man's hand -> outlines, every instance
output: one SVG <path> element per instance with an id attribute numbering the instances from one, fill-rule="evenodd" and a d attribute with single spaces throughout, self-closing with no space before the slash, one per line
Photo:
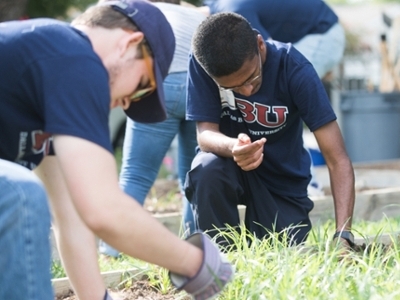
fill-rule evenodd
<path id="1" fill-rule="evenodd" d="M 341 260 L 347 257 L 351 250 L 353 250 L 356 245 L 354 242 L 354 235 L 350 232 L 352 231 L 346 230 L 345 231 L 341 230 L 343 231 L 338 231 L 334 234 L 332 244 L 336 247 L 338 247 L 339 255 L 339 260 Z"/>
<path id="2" fill-rule="evenodd" d="M 340 248 L 338 249 L 343 249 L 343 251 L 350 250 L 354 247 L 350 245 L 347 240 L 343 239 L 338 237 L 338 238 L 333 239 L 332 243 L 334 246 Z"/>
<path id="3" fill-rule="evenodd" d="M 170 280 L 175 287 L 180 290 L 184 290 L 188 293 L 192 295 L 195 300 L 201 300 L 214 299 L 232 279 L 234 274 L 233 268 L 230 262 L 228 262 L 220 251 L 216 244 L 213 243 L 208 236 L 201 232 L 196 232 L 186 239 L 188 242 L 203 250 L 203 261 L 200 269 L 194 277 L 188 278 L 172 272 L 169 273 Z"/>
<path id="4" fill-rule="evenodd" d="M 261 163 L 263 159 L 263 148 L 267 138 L 263 138 L 259 140 L 252 142 L 249 137 L 245 134 L 239 134 L 238 138 L 236 143 L 232 149 L 232 153 L 234 161 L 236 162 L 239 167 L 245 171 L 255 170 Z"/>

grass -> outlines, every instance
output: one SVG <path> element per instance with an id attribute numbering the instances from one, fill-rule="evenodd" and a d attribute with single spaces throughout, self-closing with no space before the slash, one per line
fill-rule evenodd
<path id="1" fill-rule="evenodd" d="M 236 265 L 236 275 L 234 280 L 219 299 L 355 299 L 400 299 L 400 292 L 398 288 L 400 284 L 400 254 L 397 242 L 392 249 L 385 251 L 377 246 L 373 246 L 367 251 L 360 253 L 349 253 L 345 259 L 339 260 L 339 250 L 330 243 L 331 234 L 327 228 L 332 226 L 328 223 L 313 231 L 307 244 L 309 250 L 304 252 L 304 247 L 297 247 L 287 248 L 273 236 L 264 241 L 256 241 L 249 247 L 245 247 L 237 252 L 229 253 L 228 258 Z M 377 223 L 363 222 L 354 224 L 356 228 L 368 235 L 373 235 L 373 228 L 381 232 L 383 227 L 387 227 L 387 223 L 400 225 L 400 219 L 391 220 L 387 219 Z"/>
<path id="2" fill-rule="evenodd" d="M 355 221 L 353 226 L 356 237 L 378 236 L 383 233 L 391 235 L 394 242 L 392 247 L 384 249 L 372 240 L 371 244 L 365 251 L 348 253 L 344 259 L 339 259 L 341 256 L 337 247 L 331 243 L 333 225 L 331 221 L 314 228 L 311 233 L 305 247 L 288 247 L 274 235 L 262 241 L 254 238 L 251 234 L 245 233 L 240 235 L 235 232 L 228 233 L 235 242 L 239 250 L 227 253 L 227 257 L 233 264 L 236 270 L 234 279 L 227 287 L 218 299 L 222 300 L 247 299 L 251 300 L 276 299 L 294 300 L 301 299 L 350 299 L 354 300 L 377 299 L 400 299 L 400 244 L 395 237 L 400 227 L 400 217 L 398 218 L 387 218 L 378 222 L 362 221 Z M 161 294 L 167 294 L 173 292 L 173 288 L 169 282 L 166 270 L 123 255 L 120 259 L 108 262 L 100 261 L 101 271 L 117 270 L 133 268 L 139 268 L 148 276 L 150 284 L 157 288 Z M 53 265 L 53 275 L 61 275 L 60 266 Z M 250 244 L 244 241 L 251 240 Z M 123 284 L 129 284 L 129 280 Z"/>

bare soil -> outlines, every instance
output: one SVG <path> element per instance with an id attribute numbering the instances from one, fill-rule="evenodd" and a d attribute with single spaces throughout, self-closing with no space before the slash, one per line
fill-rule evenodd
<path id="1" fill-rule="evenodd" d="M 150 285 L 148 281 L 142 280 L 144 281 L 136 281 L 132 282 L 132 286 L 128 288 L 118 291 L 108 291 L 113 298 L 113 300 L 172 300 L 177 299 L 177 294 L 172 292 L 168 294 L 162 294 L 155 288 Z M 71 291 L 69 295 L 59 296 L 54 300 L 79 300 Z M 183 296 L 180 293 L 179 298 L 181 300 L 191 300 L 190 296 Z"/>
<path id="2" fill-rule="evenodd" d="M 353 163 L 354 169 L 360 169 L 379 170 L 400 170 L 400 159 L 395 159 L 397 160 L 390 160 L 377 162 L 371 163 Z"/>
<path id="3" fill-rule="evenodd" d="M 145 201 L 144 206 L 149 212 L 154 213 L 164 213 L 181 212 L 182 208 L 182 196 L 179 187 L 178 181 L 171 179 L 157 179 L 149 193 Z"/>
<path id="4" fill-rule="evenodd" d="M 179 190 L 178 180 L 168 179 L 157 179 L 145 201 L 144 207 L 150 212 L 155 214 L 162 213 L 180 212 L 182 209 L 182 196 Z M 172 300 L 178 298 L 176 293 L 172 292 L 168 294 L 163 294 L 145 280 L 133 281 L 130 287 L 119 291 L 115 291 L 111 294 L 114 300 Z M 54 299 L 56 300 L 79 300 L 72 292 L 66 295 L 60 295 Z M 179 296 L 179 300 L 187 300 L 192 299 L 188 296 L 182 296 L 182 292 Z"/>

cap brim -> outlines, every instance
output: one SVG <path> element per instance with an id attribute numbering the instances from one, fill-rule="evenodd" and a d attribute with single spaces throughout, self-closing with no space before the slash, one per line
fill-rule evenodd
<path id="1" fill-rule="evenodd" d="M 164 121 L 167 117 L 165 106 L 164 94 L 163 85 L 163 77 L 155 59 L 154 61 L 154 71 L 157 88 L 153 93 L 137 102 L 132 102 L 128 109 L 124 111 L 128 117 L 135 121 L 143 123 L 153 123 L 160 122 Z"/>

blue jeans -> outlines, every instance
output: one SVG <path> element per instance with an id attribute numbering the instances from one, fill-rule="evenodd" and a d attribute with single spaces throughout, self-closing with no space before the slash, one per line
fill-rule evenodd
<path id="1" fill-rule="evenodd" d="M 185 121 L 186 105 L 186 72 L 174 73 L 167 76 L 164 82 L 165 101 L 168 117 L 165 121 L 153 124 L 147 124 L 135 122 L 128 118 L 125 135 L 123 150 L 122 164 L 120 176 L 120 185 L 123 190 L 143 205 L 146 197 L 155 181 L 164 158 L 175 136 L 178 135 L 178 174 L 181 191 L 187 173 L 190 169 L 192 161 L 195 155 L 195 147 L 197 146 L 195 121 Z M 183 196 L 183 220 L 185 233 L 188 234 L 194 231 L 194 224 L 193 215 L 187 199 Z M 113 256 L 118 256 L 119 252 L 100 240 L 99 252 Z"/>
<path id="2" fill-rule="evenodd" d="M 45 189 L 37 177 L 29 170 L 17 164 L 0 159 L 0 258 L 0 299 L 25 300 L 54 300 L 54 296 L 51 283 L 50 264 L 51 260 L 50 247 L 50 214 Z"/>
<path id="3" fill-rule="evenodd" d="M 343 56 L 346 41 L 345 40 L 345 33 L 343 27 L 338 23 L 330 28 L 326 33 L 320 34 L 311 34 L 307 35 L 302 39 L 293 45 L 300 52 L 311 62 L 320 78 L 322 78 L 330 71 L 339 64 Z"/>

